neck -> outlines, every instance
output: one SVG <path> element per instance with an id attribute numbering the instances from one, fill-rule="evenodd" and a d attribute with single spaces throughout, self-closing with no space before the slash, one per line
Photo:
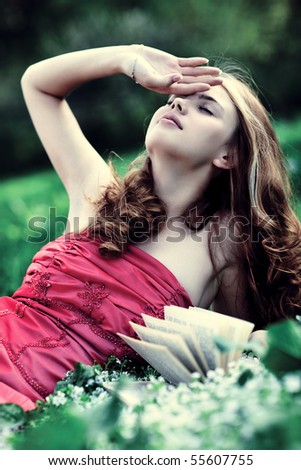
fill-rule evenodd
<path id="1" fill-rule="evenodd" d="M 211 164 L 205 164 L 197 168 L 185 168 L 176 161 L 170 159 L 152 158 L 152 169 L 155 185 L 155 192 L 166 205 L 168 217 L 178 217 L 195 201 L 202 196 L 213 174 L 213 170 Z"/>

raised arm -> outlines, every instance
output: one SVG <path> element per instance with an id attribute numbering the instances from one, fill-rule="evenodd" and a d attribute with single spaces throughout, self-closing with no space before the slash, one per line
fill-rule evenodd
<path id="1" fill-rule="evenodd" d="M 35 128 L 46 151 L 54 167 L 62 181 L 68 193 L 70 202 L 78 205 L 85 194 L 91 197 L 96 196 L 101 186 L 106 186 L 110 180 L 110 171 L 108 166 L 86 139 L 81 130 L 65 98 L 70 92 L 85 82 L 106 76 L 122 72 L 124 62 L 129 59 L 129 47 L 117 47 L 86 50 L 62 55 L 42 61 L 29 67 L 23 75 L 21 83 L 25 100 Z"/>
<path id="2" fill-rule="evenodd" d="M 208 89 L 213 85 L 222 82 L 215 77 L 220 71 L 210 67 L 198 67 L 207 61 L 201 58 L 182 59 L 155 49 L 138 45 L 97 48 L 69 53 L 42 61 L 29 67 L 24 74 L 21 82 L 25 100 L 34 125 L 44 147 L 52 163 L 63 183 L 69 195 L 71 213 L 78 216 L 84 212 L 88 198 L 97 198 L 100 194 L 100 188 L 107 185 L 111 178 L 109 167 L 85 138 L 66 100 L 66 96 L 73 90 L 85 82 L 107 76 L 122 73 L 138 81 L 142 86 L 159 93 L 176 93 L 187 94 Z"/>

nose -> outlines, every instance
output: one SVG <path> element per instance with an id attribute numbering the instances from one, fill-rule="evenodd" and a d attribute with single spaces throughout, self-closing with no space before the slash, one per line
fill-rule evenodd
<path id="1" fill-rule="evenodd" d="M 181 113 L 184 113 L 186 111 L 186 107 L 184 99 L 180 97 L 175 97 L 172 103 L 171 107 L 173 110 L 177 110 Z"/>

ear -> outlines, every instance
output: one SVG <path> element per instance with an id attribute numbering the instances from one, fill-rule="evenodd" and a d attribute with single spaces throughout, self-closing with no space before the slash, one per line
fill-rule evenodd
<path id="1" fill-rule="evenodd" d="M 225 156 L 217 158 L 214 159 L 212 163 L 213 163 L 214 166 L 220 169 L 228 170 L 234 168 L 235 166 L 235 164 L 232 160 L 231 162 L 229 158 L 226 154 Z"/>
<path id="2" fill-rule="evenodd" d="M 228 170 L 231 169 L 235 167 L 235 162 L 233 156 L 229 156 L 227 153 L 223 152 L 222 152 L 220 156 L 216 157 L 212 162 L 212 164 L 216 167 L 220 169 Z"/>

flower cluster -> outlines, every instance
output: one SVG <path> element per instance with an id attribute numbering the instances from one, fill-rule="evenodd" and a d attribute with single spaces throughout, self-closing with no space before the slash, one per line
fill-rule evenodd
<path id="1" fill-rule="evenodd" d="M 230 365 L 226 373 L 221 369 L 210 371 L 203 382 L 196 373 L 191 383 L 172 386 L 156 375 L 152 375 L 150 368 L 144 378 L 134 376 L 120 367 L 112 367 L 111 371 L 102 369 L 98 366 L 89 367 L 79 363 L 74 372 L 69 372 L 63 381 L 58 384 L 55 391 L 34 413 L 31 419 L 29 412 L 24 428 L 18 432 L 17 446 L 11 438 L 13 448 L 26 448 L 33 442 L 37 446 L 37 436 L 45 435 L 45 439 L 39 448 L 56 448 L 56 442 L 49 442 L 50 435 L 60 440 L 60 423 L 70 427 L 71 444 L 79 448 L 102 449 L 280 449 L 301 449 L 300 427 L 301 423 L 301 371 L 289 372 L 279 378 L 271 372 L 258 360 L 252 357 L 244 357 Z M 79 442 L 73 440 L 78 427 Z M 49 432 L 55 425 L 58 432 Z"/>

